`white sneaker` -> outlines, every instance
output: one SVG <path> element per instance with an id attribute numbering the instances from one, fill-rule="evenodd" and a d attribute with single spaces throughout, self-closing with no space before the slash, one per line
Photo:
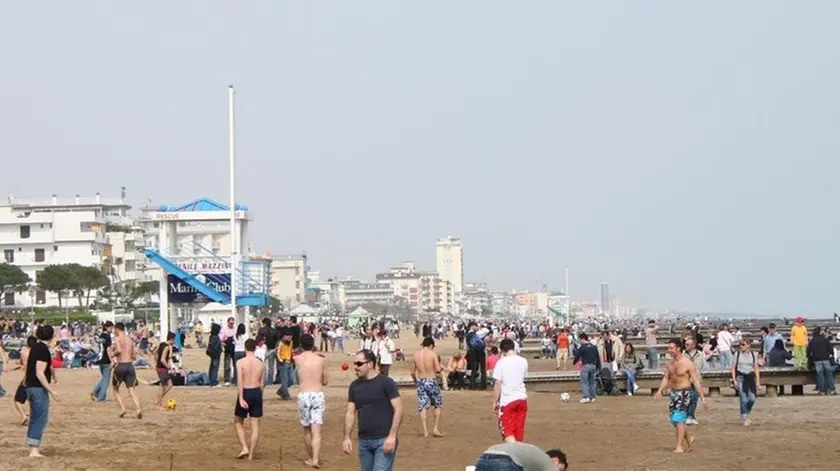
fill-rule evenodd
<path id="1" fill-rule="evenodd" d="M 579 402 L 581 404 L 589 403 L 591 399 L 583 397 L 585 398 L 581 398 Z"/>
<path id="2" fill-rule="evenodd" d="M 230 387 L 230 382 L 225 382 L 224 385 L 224 387 Z"/>
<path id="3" fill-rule="evenodd" d="M 686 425 L 699 425 L 699 424 L 695 419 L 691 418 L 690 418 L 686 420 Z"/>
<path id="4" fill-rule="evenodd" d="M 634 392 L 638 391 L 639 387 L 637 384 L 634 384 L 634 389 L 633 393 Z"/>
<path id="5" fill-rule="evenodd" d="M 628 391 L 626 394 L 628 395 L 626 396 L 633 396 L 633 392 Z"/>

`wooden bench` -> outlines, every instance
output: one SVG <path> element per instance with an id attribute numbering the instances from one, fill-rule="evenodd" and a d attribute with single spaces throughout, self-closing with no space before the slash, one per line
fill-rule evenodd
<path id="1" fill-rule="evenodd" d="M 777 397 L 779 386 L 791 386 L 793 395 L 804 395 L 804 386 L 816 384 L 815 372 L 789 367 L 769 367 L 761 369 L 761 383 L 768 397 Z M 571 393 L 580 391 L 580 373 L 576 371 L 558 371 L 554 372 L 532 372 L 527 375 L 525 382 L 528 389 L 537 392 L 561 393 L 566 392 Z M 730 371 L 718 369 L 704 373 L 701 382 L 708 395 L 713 396 L 721 395 L 721 390 L 730 389 L 735 393 Z M 652 394 L 659 388 L 664 374 L 663 370 L 647 371 L 643 370 L 637 373 L 636 382 L 640 389 L 649 390 Z M 414 383 L 410 378 L 398 376 L 395 380 L 399 388 L 414 388 Z M 616 383 L 621 389 L 625 384 L 626 380 L 622 372 L 617 372 L 616 377 Z"/>

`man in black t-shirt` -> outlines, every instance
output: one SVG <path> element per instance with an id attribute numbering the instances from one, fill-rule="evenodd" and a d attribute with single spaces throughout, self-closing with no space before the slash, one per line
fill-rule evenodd
<path id="1" fill-rule="evenodd" d="M 397 435 L 402 416 L 402 403 L 397 386 L 393 379 L 379 374 L 376 368 L 376 358 L 373 352 L 367 350 L 357 353 L 353 366 L 357 377 L 349 387 L 347 411 L 347 415 L 354 418 L 345 429 L 342 449 L 345 454 L 352 454 L 352 441 L 350 436 L 358 414 L 359 459 L 362 470 L 375 470 L 389 471 L 393 469 L 398 442 Z"/>
<path id="2" fill-rule="evenodd" d="M 271 320 L 265 317 L 262 321 L 262 327 L 259 329 L 256 340 L 258 345 L 262 341 L 265 343 L 266 353 L 265 352 L 266 373 L 265 384 L 272 384 L 275 372 L 276 356 L 276 350 L 278 342 L 277 330 L 271 325 Z"/>
<path id="3" fill-rule="evenodd" d="M 103 330 L 99 337 L 99 355 L 96 363 L 99 367 L 101 375 L 99 382 L 94 386 L 90 395 L 91 401 L 101 402 L 105 401 L 111 373 L 112 336 L 114 325 L 112 321 L 106 321 L 103 326 Z"/>

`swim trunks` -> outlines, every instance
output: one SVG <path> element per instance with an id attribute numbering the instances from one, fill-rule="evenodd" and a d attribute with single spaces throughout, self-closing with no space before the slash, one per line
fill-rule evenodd
<path id="1" fill-rule="evenodd" d="M 691 389 L 680 389 L 678 390 L 672 390 L 670 394 L 669 410 L 670 414 L 670 421 L 673 426 L 680 423 L 685 424 L 688 417 L 688 411 L 691 400 Z"/>
<path id="2" fill-rule="evenodd" d="M 300 392 L 297 397 L 297 404 L 301 426 L 308 427 L 314 424 L 322 425 L 323 423 L 326 404 L 325 397 L 323 392 Z"/>
<path id="3" fill-rule="evenodd" d="M 145 354 L 149 353 L 149 342 L 148 338 L 141 338 L 139 348 L 141 352 Z"/>
<path id="4" fill-rule="evenodd" d="M 171 376 L 169 370 L 165 368 L 155 368 L 160 382 L 160 386 L 167 386 L 171 381 Z"/>
<path id="5" fill-rule="evenodd" d="M 430 378 L 422 378 L 417 381 L 417 406 L 418 412 L 429 408 L 429 407 L 442 408 L 442 397 L 439 385 L 436 379 Z"/>
<path id="6" fill-rule="evenodd" d="M 242 408 L 238 398 L 236 399 L 235 412 L 235 417 L 245 418 L 250 416 L 252 418 L 261 418 L 263 415 L 263 393 L 261 388 L 251 388 L 249 389 L 243 389 L 243 400 L 248 404 L 248 409 Z"/>
<path id="7" fill-rule="evenodd" d="M 133 363 L 120 363 L 114 368 L 113 380 L 113 384 L 117 389 L 123 383 L 128 387 L 134 388 L 137 383 L 136 372 Z"/>

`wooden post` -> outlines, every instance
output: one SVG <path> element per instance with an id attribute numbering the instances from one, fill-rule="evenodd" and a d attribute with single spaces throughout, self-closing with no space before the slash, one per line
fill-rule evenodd
<path id="1" fill-rule="evenodd" d="M 777 397 L 778 395 L 778 391 L 777 386 L 773 385 L 765 385 L 766 396 L 771 398 L 773 397 Z"/>
<path id="2" fill-rule="evenodd" d="M 791 385 L 791 395 L 798 396 L 804 395 L 804 385 Z"/>
<path id="3" fill-rule="evenodd" d="M 710 387 L 709 390 L 709 396 L 720 396 L 721 394 L 720 388 L 718 387 Z"/>

